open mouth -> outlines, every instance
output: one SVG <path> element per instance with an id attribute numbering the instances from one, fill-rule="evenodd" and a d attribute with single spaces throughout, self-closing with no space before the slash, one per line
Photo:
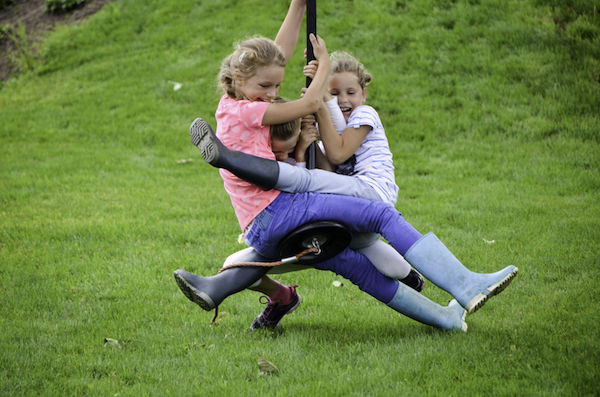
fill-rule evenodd
<path id="1" fill-rule="evenodd" d="M 350 107 L 340 107 L 340 111 L 341 110 L 343 114 L 348 115 L 352 112 L 352 108 Z"/>

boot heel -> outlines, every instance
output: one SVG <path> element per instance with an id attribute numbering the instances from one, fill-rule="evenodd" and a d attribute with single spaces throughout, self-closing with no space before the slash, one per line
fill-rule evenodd
<path id="1" fill-rule="evenodd" d="M 470 300 L 469 302 L 465 307 L 466 311 L 470 314 L 474 313 L 475 312 L 483 306 L 487 301 L 489 297 L 489 296 L 482 293 L 478 293 L 475 297 Z"/>

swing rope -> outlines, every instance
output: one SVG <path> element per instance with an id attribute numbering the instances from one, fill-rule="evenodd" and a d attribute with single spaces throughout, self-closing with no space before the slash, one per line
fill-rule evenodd
<path id="1" fill-rule="evenodd" d="M 317 255 L 321 252 L 319 247 L 312 247 L 307 249 L 292 257 L 273 262 L 241 262 L 230 264 L 221 268 L 218 273 L 220 273 L 226 270 L 237 267 L 251 266 L 268 267 L 275 267 L 287 262 L 294 261 L 298 261 L 302 257 L 308 254 L 313 253 Z"/>

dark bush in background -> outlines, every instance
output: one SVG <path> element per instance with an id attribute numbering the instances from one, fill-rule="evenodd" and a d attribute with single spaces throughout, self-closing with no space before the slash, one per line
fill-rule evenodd
<path id="1" fill-rule="evenodd" d="M 83 4 L 86 0 L 46 0 L 46 8 L 48 12 L 57 13 L 63 12 L 79 6 Z M 1 1 L 7 1 L 5 0 L 0 0 Z"/>

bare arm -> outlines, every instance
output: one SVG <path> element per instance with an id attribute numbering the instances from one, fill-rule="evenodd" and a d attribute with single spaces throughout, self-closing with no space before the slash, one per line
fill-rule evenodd
<path id="1" fill-rule="evenodd" d="M 361 126 L 357 128 L 350 127 L 345 129 L 341 135 L 335 130 L 329 114 L 329 110 L 325 107 L 321 107 L 317 113 L 317 119 L 320 135 L 324 145 L 326 156 L 330 163 L 334 165 L 341 164 L 354 154 L 365 139 L 371 128 L 370 126 Z"/>
<path id="2" fill-rule="evenodd" d="M 285 103 L 273 103 L 269 105 L 263 117 L 262 124 L 267 125 L 284 123 L 316 112 L 322 105 L 323 91 L 327 89 L 329 74 L 330 63 L 325 42 L 319 37 L 311 34 L 310 39 L 314 49 L 315 55 L 323 67 L 319 68 L 310 86 L 307 90 L 303 97 L 297 100 Z"/>
<path id="3" fill-rule="evenodd" d="M 288 11 L 275 39 L 275 43 L 279 45 L 282 49 L 287 63 L 291 58 L 297 43 L 300 29 L 304 15 L 306 6 L 306 0 L 292 0 Z"/>

